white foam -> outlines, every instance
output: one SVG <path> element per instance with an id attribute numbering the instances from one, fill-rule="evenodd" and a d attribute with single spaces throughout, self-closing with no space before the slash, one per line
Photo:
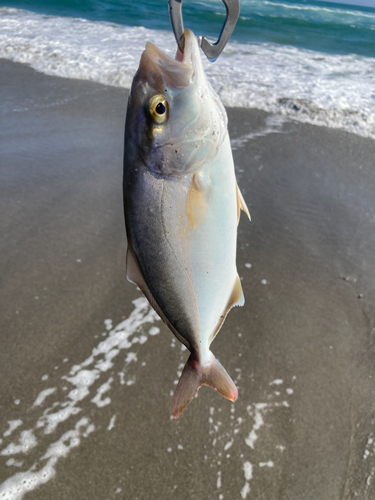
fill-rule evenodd
<path id="1" fill-rule="evenodd" d="M 9 427 L 9 429 L 3 433 L 3 436 L 6 437 L 10 436 L 13 431 L 23 423 L 22 420 L 18 419 L 16 420 L 12 420 L 8 421 Z"/>
<path id="2" fill-rule="evenodd" d="M 234 439 L 231 440 L 225 444 L 224 449 L 224 451 L 226 451 L 233 445 Z"/>
<path id="3" fill-rule="evenodd" d="M 279 385 L 283 384 L 283 380 L 281 379 L 276 379 L 272 381 L 272 383 L 271 381 L 269 385 Z"/>
<path id="4" fill-rule="evenodd" d="M 302 11 L 317 12 L 319 13 L 324 12 L 332 15 L 333 19 L 340 15 L 340 23 L 345 22 L 345 18 L 348 19 L 347 23 L 353 23 L 351 17 L 355 17 L 368 18 L 375 23 L 375 15 L 371 13 L 367 14 L 361 11 L 353 10 L 349 10 L 336 7 L 333 9 L 327 7 L 307 5 L 306 6 L 298 5 L 294 5 L 275 2 L 270 2 L 265 0 L 263 5 L 268 5 L 271 7 L 281 7 L 284 9 L 297 10 Z"/>
<path id="5" fill-rule="evenodd" d="M 111 389 L 111 384 L 113 381 L 113 377 L 110 377 L 107 381 L 98 388 L 97 393 L 93 399 L 90 401 L 94 403 L 100 408 L 107 405 L 111 403 L 111 398 L 107 397 L 106 396 L 103 400 L 102 398 L 103 394 L 107 392 Z"/>
<path id="6" fill-rule="evenodd" d="M 39 418 L 36 427 L 39 428 L 44 428 L 44 434 L 52 434 L 56 429 L 59 424 L 66 421 L 72 416 L 78 414 L 81 410 L 80 408 L 75 406 L 73 401 L 66 402 L 56 405 L 53 408 L 58 407 L 62 407 L 62 409 L 55 411 L 51 412 L 52 408 L 48 408 L 44 413 L 44 415 Z"/>
<path id="7" fill-rule="evenodd" d="M 266 462 L 261 462 L 259 463 L 259 467 L 267 467 L 271 468 L 274 467 L 274 462 L 272 461 L 268 461 Z"/>
<path id="8" fill-rule="evenodd" d="M 372 454 L 370 453 L 374 454 L 375 450 L 375 442 L 374 435 L 372 434 L 370 434 L 367 441 L 366 448 L 363 455 L 363 459 L 365 460 Z"/>
<path id="9" fill-rule="evenodd" d="M 242 498 L 244 499 L 248 496 L 247 495 L 250 491 L 250 487 L 248 482 L 246 482 L 240 493 Z"/>
<path id="10" fill-rule="evenodd" d="M 60 458 L 67 457 L 71 449 L 79 446 L 82 440 L 86 438 L 95 431 L 95 424 L 87 417 L 83 415 L 77 422 L 71 418 L 84 411 L 79 405 L 82 400 L 92 397 L 91 401 L 100 411 L 102 407 L 110 403 L 110 397 L 102 397 L 111 391 L 114 380 L 112 376 L 101 379 L 112 365 L 114 357 L 118 356 L 123 349 L 127 350 L 135 344 L 144 344 L 143 334 L 136 338 L 134 334 L 144 325 L 160 319 L 149 305 L 145 298 L 140 298 L 133 301 L 134 309 L 128 318 L 122 322 L 109 332 L 109 336 L 93 349 L 91 353 L 82 363 L 72 366 L 65 375 L 61 375 L 61 385 L 68 384 L 71 391 L 64 394 L 62 401 L 58 399 L 59 391 L 52 388 L 46 389 L 40 393 L 31 407 L 34 412 L 42 412 L 40 408 L 46 397 L 54 395 L 54 400 L 42 413 L 36 416 L 35 426 L 31 429 L 23 430 L 16 439 L 0 451 L 0 455 L 4 456 L 28 453 L 31 448 L 38 447 L 35 453 L 37 457 L 30 469 L 14 474 L 0 484 L 0 500 L 21 500 L 26 493 L 47 482 L 55 475 L 55 467 Z M 48 436 L 55 435 L 59 432 L 58 425 L 62 422 L 69 422 L 72 427 L 52 443 L 48 444 Z M 135 352 L 127 352 L 124 363 L 124 371 L 139 359 Z M 9 428 L 5 433 L 8 437 L 23 422 L 19 420 L 8 420 Z M 6 464 L 21 467 L 23 463 L 10 458 Z M 112 429 L 115 422 L 115 416 L 113 416 L 107 429 Z M 93 392 L 91 387 L 99 381 L 103 383 Z M 38 436 L 43 429 L 42 439 L 38 442 Z M 90 417 L 96 413 L 90 410 Z M 131 375 L 131 384 L 135 378 Z"/>
<path id="11" fill-rule="evenodd" d="M 210 81 L 225 105 L 235 107 L 258 108 L 287 118 L 314 124 L 343 129 L 363 136 L 375 138 L 375 96 L 373 84 L 373 76 L 375 72 L 375 58 L 366 57 L 353 54 L 335 55 L 287 46 L 268 43 L 254 43 L 242 44 L 231 42 L 214 65 L 204 59 L 204 66 Z M 0 9 L 0 57 L 30 65 L 37 70 L 51 75 L 96 81 L 104 84 L 129 88 L 146 40 L 152 41 L 168 54 L 174 56 L 176 44 L 172 33 L 147 29 L 143 27 L 128 27 L 108 23 L 41 15 L 22 10 L 4 7 Z"/>
<path id="12" fill-rule="evenodd" d="M 26 493 L 47 482 L 55 476 L 55 466 L 58 460 L 62 457 L 66 457 L 71 449 L 78 446 L 80 442 L 81 427 L 87 427 L 88 423 L 88 418 L 82 418 L 75 426 L 75 428 L 63 434 L 59 440 L 50 445 L 46 453 L 39 459 L 47 462 L 40 470 L 36 471 L 37 467 L 36 462 L 28 471 L 17 473 L 4 481 L 0 486 L 0 496 L 1 500 L 21 500 Z"/>
<path id="13" fill-rule="evenodd" d="M 4 456 L 17 454 L 22 453 L 26 454 L 29 450 L 37 445 L 37 441 L 34 434 L 32 430 L 25 430 L 20 433 L 19 443 L 10 443 L 7 447 L 0 451 L 0 455 Z"/>
<path id="14" fill-rule="evenodd" d="M 39 406 L 42 405 L 45 400 L 49 395 L 53 394 L 56 390 L 56 388 L 47 388 L 39 393 L 39 394 L 33 405 L 33 407 Z"/>
<path id="15" fill-rule="evenodd" d="M 107 330 L 111 330 L 112 328 L 112 319 L 106 319 L 104 322 L 105 326 Z"/>
<path id="16" fill-rule="evenodd" d="M 221 473 L 224 460 L 229 459 L 234 463 L 237 456 L 241 461 L 245 482 L 240 490 L 236 491 L 231 490 L 231 498 L 247 498 L 251 492 L 250 481 L 256 476 L 260 474 L 265 476 L 271 474 L 273 469 L 280 454 L 276 450 L 284 451 L 286 447 L 281 444 L 275 443 L 275 453 L 268 457 L 264 457 L 265 449 L 262 445 L 262 438 L 264 433 L 269 438 L 273 432 L 265 432 L 264 428 L 272 426 L 271 422 L 267 422 L 267 415 L 276 412 L 285 411 L 285 407 L 282 393 L 277 394 L 271 388 L 263 401 L 251 403 L 247 406 L 245 414 L 237 416 L 238 407 L 234 405 L 227 407 L 221 406 L 217 408 L 210 406 L 207 417 L 209 426 L 208 435 L 213 438 L 211 444 L 207 443 L 203 448 L 210 448 L 211 456 L 204 455 L 204 460 L 210 460 L 210 467 L 217 467 L 216 471 L 217 475 L 216 486 L 225 491 L 229 487 L 226 483 L 226 476 Z M 235 368 L 236 377 L 234 381 L 237 385 L 242 373 L 240 368 Z M 280 379 L 276 379 L 269 382 L 269 386 L 280 385 L 285 382 Z M 230 448 L 230 454 L 226 453 Z"/>
<path id="17" fill-rule="evenodd" d="M 219 490 L 221 487 L 222 482 L 221 481 L 221 471 L 218 471 L 217 474 L 217 483 L 216 485 Z"/>
<path id="18" fill-rule="evenodd" d="M 248 481 L 252 479 L 253 475 L 253 468 L 252 464 L 248 461 L 245 461 L 243 465 L 244 475 L 246 480 Z"/>
<path id="19" fill-rule="evenodd" d="M 264 410 L 268 406 L 259 406 L 259 404 L 255 404 L 254 411 L 250 405 L 247 409 L 249 414 L 254 417 L 254 423 L 249 435 L 245 440 L 245 442 L 250 448 L 254 449 L 255 442 L 258 438 L 257 432 L 264 424 L 264 420 L 262 414 Z"/>
<path id="20" fill-rule="evenodd" d="M 6 461 L 6 465 L 9 466 L 22 467 L 23 463 L 23 461 L 18 461 L 13 458 L 11 458 Z"/>
<path id="21" fill-rule="evenodd" d="M 282 131 L 283 124 L 287 121 L 285 117 L 274 115 L 267 117 L 265 126 L 255 132 L 247 133 L 238 137 L 231 139 L 232 150 L 236 150 L 246 145 L 248 141 L 256 138 L 265 136 L 269 134 L 276 133 L 281 133 Z M 245 266 L 251 268 L 251 264 L 245 264 Z"/>
<path id="22" fill-rule="evenodd" d="M 153 336 L 159 334 L 160 332 L 160 328 L 159 328 L 155 326 L 153 327 L 149 330 L 149 335 Z"/>
<path id="23" fill-rule="evenodd" d="M 111 418 L 110 422 L 107 428 L 108 431 L 112 430 L 114 428 L 116 417 L 116 415 L 113 415 Z"/>

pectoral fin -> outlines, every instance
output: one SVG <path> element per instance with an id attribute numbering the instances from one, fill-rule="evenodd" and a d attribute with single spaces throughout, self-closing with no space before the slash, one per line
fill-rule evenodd
<path id="1" fill-rule="evenodd" d="M 209 195 L 210 179 L 205 177 L 201 172 L 193 176 L 187 199 L 187 212 L 190 229 L 195 230 L 203 221 L 206 215 L 209 199 Z"/>
<path id="2" fill-rule="evenodd" d="M 245 201 L 239 188 L 237 182 L 236 183 L 237 203 L 237 219 L 239 223 L 240 215 L 240 210 L 244 211 L 248 217 L 251 222 L 251 217 L 247 206 Z"/>

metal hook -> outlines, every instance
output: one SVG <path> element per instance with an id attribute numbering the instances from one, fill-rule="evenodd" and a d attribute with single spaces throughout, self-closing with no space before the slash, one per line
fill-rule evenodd
<path id="1" fill-rule="evenodd" d="M 226 19 L 218 39 L 214 44 L 210 43 L 206 38 L 207 37 L 198 36 L 198 41 L 203 51 L 209 60 L 213 62 L 218 58 L 228 41 L 233 31 L 239 16 L 240 9 L 239 0 L 222 0 L 226 8 Z M 173 30 L 178 45 L 181 52 L 183 52 L 183 47 L 181 43 L 184 31 L 184 28 L 182 16 L 182 4 L 183 0 L 169 0 L 169 4 L 170 16 Z"/>

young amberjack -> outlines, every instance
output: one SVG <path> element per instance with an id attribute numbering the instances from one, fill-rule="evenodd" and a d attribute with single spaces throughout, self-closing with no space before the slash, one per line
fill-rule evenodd
<path id="1" fill-rule="evenodd" d="M 147 43 L 131 87 L 126 122 L 124 164 L 124 208 L 128 242 L 127 261 L 127 278 L 140 288 L 153 307 L 177 338 L 188 348 L 191 353 L 177 386 L 173 402 L 173 414 L 176 419 L 192 399 L 202 384 L 211 386 L 228 399 L 235 401 L 238 393 L 236 386 L 226 371 L 210 350 L 210 344 L 221 327 L 228 312 L 234 305 L 244 305 L 244 297 L 236 266 L 237 227 L 241 209 L 250 215 L 237 185 L 227 126 L 227 116 L 223 105 L 207 80 L 203 68 L 197 39 L 191 31 L 184 30 L 184 53 L 177 50 L 176 59 L 172 59 L 151 43 Z"/>

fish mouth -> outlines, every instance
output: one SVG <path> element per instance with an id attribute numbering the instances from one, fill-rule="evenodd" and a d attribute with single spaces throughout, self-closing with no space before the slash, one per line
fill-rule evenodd
<path id="1" fill-rule="evenodd" d="M 175 59 L 171 58 L 151 42 L 146 42 L 146 47 L 142 55 L 139 68 L 140 73 L 146 76 L 151 85 L 156 88 L 164 86 L 171 88 L 181 89 L 185 88 L 194 82 L 199 67 L 200 60 L 199 47 L 197 39 L 191 30 L 185 29 L 182 41 L 184 52 L 181 52 L 178 47 Z"/>

